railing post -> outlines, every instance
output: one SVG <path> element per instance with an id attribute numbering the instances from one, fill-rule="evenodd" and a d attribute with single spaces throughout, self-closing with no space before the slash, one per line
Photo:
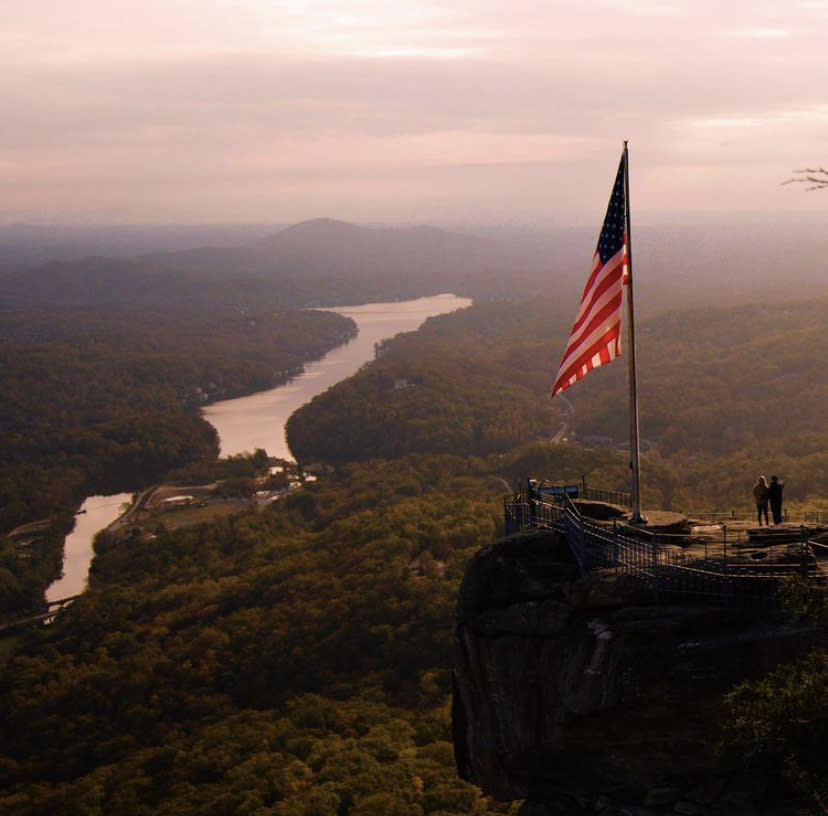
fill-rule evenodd
<path id="1" fill-rule="evenodd" d="M 653 534 L 652 541 L 652 566 L 654 585 L 657 598 L 659 594 L 658 561 L 658 537 Z"/>
<path id="2" fill-rule="evenodd" d="M 728 572 L 727 538 L 727 526 L 723 524 L 723 565 L 722 570 L 724 577 L 724 582 L 725 606 L 730 607 L 732 604 L 731 597 L 733 593 L 732 590 L 731 578 Z"/>

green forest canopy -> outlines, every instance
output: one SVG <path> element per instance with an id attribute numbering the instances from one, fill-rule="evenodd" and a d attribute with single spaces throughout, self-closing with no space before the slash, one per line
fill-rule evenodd
<path id="1" fill-rule="evenodd" d="M 355 326 L 352 320 L 330 312 L 308 311 L 212 317 L 170 316 L 132 312 L 106 313 L 5 312 L 0 328 L 0 372 L 4 384 L 0 415 L 0 532 L 50 514 L 57 508 L 72 511 L 89 492 L 114 492 L 139 489 L 174 466 L 217 455 L 218 445 L 214 430 L 197 411 L 205 403 L 283 384 L 307 362 L 355 335 Z"/>
<path id="2" fill-rule="evenodd" d="M 246 512 L 212 523 L 151 536 L 100 537 L 89 590 L 54 627 L 28 633 L 12 650 L 0 677 L 0 811 L 11 814 L 238 814 L 458 814 L 515 811 L 490 801 L 456 778 L 448 725 L 452 620 L 457 587 L 469 557 L 500 534 L 504 486 L 531 475 L 573 481 L 584 475 L 594 486 L 623 487 L 627 475 L 625 454 L 614 449 L 548 444 L 563 419 L 547 391 L 571 321 L 569 310 L 552 300 L 482 305 L 429 321 L 422 331 L 387 343 L 378 362 L 313 402 L 290 422 L 291 442 L 304 461 L 332 461 L 333 472 L 264 512 Z M 745 502 L 758 469 L 783 473 L 788 498 L 815 507 L 826 495 L 825 381 L 817 341 L 825 332 L 825 301 L 665 314 L 642 323 L 640 346 L 643 435 L 658 444 L 645 458 L 645 504 L 702 509 Z M 623 365 L 597 370 L 570 392 L 576 433 L 619 437 L 618 394 L 623 391 Z M 146 366 L 124 377 L 136 384 L 172 376 L 186 388 L 199 381 L 155 353 L 136 359 L 122 346 L 101 344 L 101 359 Z M 120 442 L 142 448 L 157 432 L 152 423 L 127 425 Z M 77 341 L 54 344 L 55 361 L 84 360 Z M 95 459 L 94 447 L 78 449 L 74 463 L 82 478 Z M 169 425 L 173 436 L 197 411 L 189 402 Z M 209 439 L 194 446 L 198 456 L 215 456 Z M 20 454 L 20 467 L 44 467 Z M 124 396 L 123 410 L 135 388 L 113 389 Z M 60 385 L 57 365 L 43 369 Z M 162 406 L 182 405 L 172 394 Z M 210 366 L 219 350 L 206 348 Z M 309 325 L 311 337 L 327 329 Z"/>
<path id="3" fill-rule="evenodd" d="M 448 726 L 449 673 L 454 596 L 466 562 L 478 547 L 493 540 L 501 526 L 500 484 L 480 473 L 475 462 L 444 457 L 411 457 L 404 461 L 346 466 L 325 484 L 318 484 L 262 513 L 243 513 L 224 522 L 141 540 L 100 539 L 90 588 L 58 625 L 29 635 L 2 672 L 0 707 L 0 811 L 9 814 L 40 814 L 51 809 L 73 814 L 272 813 L 482 813 L 509 809 L 486 800 L 456 776 Z"/>
<path id="4" fill-rule="evenodd" d="M 828 328 L 828 300 L 668 312 L 642 322 L 638 329 L 640 435 L 653 444 L 643 465 L 646 502 L 669 510 L 749 509 L 749 489 L 759 471 L 788 474 L 787 499 L 820 504 L 828 494 L 828 432 L 825 425 L 828 391 L 821 340 Z M 404 455 L 413 451 L 462 455 L 504 453 L 535 440 L 548 440 L 562 425 L 561 400 L 548 402 L 549 386 L 568 332 L 568 322 L 555 300 L 516 304 L 486 304 L 428 321 L 419 333 L 395 338 L 375 364 L 319 396 L 289 418 L 288 442 L 300 461 L 340 462 Z M 565 394 L 575 409 L 570 421 L 579 438 L 610 437 L 617 446 L 627 438 L 626 367 L 623 360 L 596 370 Z M 529 475 L 556 479 L 554 471 Z"/>

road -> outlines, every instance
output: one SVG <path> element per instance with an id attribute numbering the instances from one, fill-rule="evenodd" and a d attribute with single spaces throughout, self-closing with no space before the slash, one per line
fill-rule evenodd
<path id="1" fill-rule="evenodd" d="M 566 418 L 557 432 L 550 441 L 554 444 L 558 444 L 564 441 L 566 436 L 569 431 L 571 420 L 575 413 L 573 404 L 562 394 L 558 394 L 555 398 L 565 404 Z"/>

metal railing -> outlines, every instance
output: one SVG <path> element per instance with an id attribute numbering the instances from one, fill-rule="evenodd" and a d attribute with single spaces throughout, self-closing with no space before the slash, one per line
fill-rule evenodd
<path id="1" fill-rule="evenodd" d="M 588 487 L 583 479 L 580 484 L 560 485 L 548 481 L 528 479 L 526 489 L 527 496 L 531 499 L 542 500 L 546 497 L 554 497 L 564 495 L 581 498 L 590 501 L 602 502 L 623 507 L 632 507 L 631 493 L 627 491 L 611 490 L 600 488 Z"/>
<path id="2" fill-rule="evenodd" d="M 726 528 L 720 544 L 705 548 L 704 557 L 683 552 L 671 545 L 671 539 L 679 538 L 686 542 L 686 535 L 676 537 L 629 528 L 616 522 L 602 523 L 583 517 L 567 491 L 534 491 L 530 490 L 505 501 L 506 533 L 510 534 L 529 529 L 551 529 L 563 534 L 582 575 L 597 570 L 614 570 L 636 576 L 645 582 L 660 599 L 680 597 L 706 599 L 722 604 L 769 611 L 778 608 L 781 584 L 795 574 L 823 578 L 814 556 L 816 548 L 823 547 L 828 558 L 828 547 L 808 540 L 804 526 L 797 542 L 771 545 L 785 548 L 787 560 L 780 563 L 772 558 L 764 558 L 768 563 L 747 560 L 741 551 L 740 543 L 730 542 L 729 553 Z"/>
<path id="3" fill-rule="evenodd" d="M 695 520 L 713 523 L 722 523 L 728 521 L 757 521 L 757 510 L 733 510 L 726 511 L 713 511 L 693 512 L 689 514 Z M 787 507 L 782 509 L 782 521 L 786 523 L 821 524 L 828 523 L 828 512 L 819 510 L 790 511 Z"/>

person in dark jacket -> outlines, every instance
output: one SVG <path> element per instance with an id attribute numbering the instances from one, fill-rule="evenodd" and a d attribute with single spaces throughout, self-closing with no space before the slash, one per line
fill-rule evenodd
<path id="1" fill-rule="evenodd" d="M 776 475 L 772 475 L 770 484 L 768 487 L 769 500 L 773 519 L 775 525 L 781 524 L 782 519 L 782 491 L 784 486 L 784 482 L 780 482 Z"/>
<path id="2" fill-rule="evenodd" d="M 764 476 L 760 475 L 756 483 L 753 487 L 753 493 L 757 509 L 759 527 L 762 525 L 762 518 L 764 514 L 765 524 L 769 525 L 768 515 L 769 487 Z"/>

